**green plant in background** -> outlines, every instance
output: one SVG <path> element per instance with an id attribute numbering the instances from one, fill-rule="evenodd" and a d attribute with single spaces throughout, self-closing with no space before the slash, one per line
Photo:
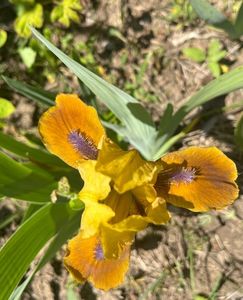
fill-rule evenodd
<path id="1" fill-rule="evenodd" d="M 199 63 L 203 63 L 206 62 L 209 69 L 214 77 L 218 77 L 222 72 L 226 72 L 228 69 L 226 65 L 220 63 L 221 60 L 226 57 L 227 52 L 224 50 L 222 50 L 222 45 L 219 40 L 213 39 L 209 44 L 207 51 L 203 49 L 197 47 L 193 47 L 185 48 L 182 51 L 185 57 Z"/>
<path id="2" fill-rule="evenodd" d="M 31 68 L 35 62 L 36 58 L 36 54 L 38 54 L 30 47 L 23 47 L 25 48 L 20 48 L 19 51 L 20 56 L 24 64 L 29 68 Z"/>
<path id="3" fill-rule="evenodd" d="M 0 48 L 4 46 L 7 40 L 7 32 L 5 30 L 1 29 L 0 30 Z"/>
<path id="4" fill-rule="evenodd" d="M 243 149 L 243 116 L 242 114 L 239 120 L 236 125 L 234 133 L 235 141 L 236 145 L 242 153 Z"/>
<path id="5" fill-rule="evenodd" d="M 58 2 L 57 3 L 57 4 L 53 9 L 51 12 L 51 21 L 53 22 L 57 21 L 64 25 L 64 26 L 69 27 L 71 21 L 78 23 L 80 20 L 77 11 L 81 11 L 82 7 L 79 0 L 62 0 Z"/>
<path id="6" fill-rule="evenodd" d="M 188 0 L 173 0 L 173 1 L 169 16 L 169 20 L 175 22 L 179 23 L 180 27 L 182 25 L 187 25 L 189 24 L 195 19 L 196 15 L 193 9 L 193 8 Z"/>
<path id="7" fill-rule="evenodd" d="M 0 98 L 0 128 L 4 126 L 4 119 L 8 118 L 15 110 L 15 108 L 11 102 L 3 98 Z"/>
<path id="8" fill-rule="evenodd" d="M 11 0 L 6 4 L 3 3 L 3 9 L 7 9 L 3 12 L 7 21 L 6 30 L 0 29 L 0 48 L 6 46 L 7 35 L 7 31 L 9 36 L 9 43 L 13 43 L 14 39 L 14 48 L 9 47 L 9 52 L 2 55 L 6 56 L 13 57 L 17 54 L 15 59 L 18 61 L 17 55 L 26 67 L 27 71 L 33 81 L 38 73 L 39 80 L 46 81 L 53 83 L 56 78 L 55 72 L 58 66 L 58 60 L 44 47 L 31 38 L 31 32 L 28 25 L 38 28 L 42 28 L 44 23 L 46 25 L 43 31 L 44 37 L 49 38 L 58 37 L 59 43 L 62 44 L 62 40 L 64 40 L 64 28 L 70 27 L 74 23 L 80 22 L 80 12 L 83 10 L 79 0 L 61 0 L 57 1 L 25 0 Z M 61 24 L 61 28 L 53 27 L 57 23 Z M 12 32 L 11 27 L 12 25 L 16 33 Z M 40 73 L 39 71 L 40 66 L 44 70 Z M 71 53 L 71 49 L 67 50 Z"/>
<path id="9" fill-rule="evenodd" d="M 104 70 L 102 66 L 98 63 L 94 55 L 93 54 L 94 52 L 95 36 L 91 36 L 87 41 L 80 41 L 74 42 L 74 51 L 73 56 L 83 65 L 91 70 L 96 73 L 104 76 Z"/>
<path id="10" fill-rule="evenodd" d="M 83 206 L 77 204 L 78 194 L 82 186 L 78 172 L 66 165 L 56 157 L 50 154 L 37 144 L 19 142 L 7 135 L 0 132 L 0 146 L 11 155 L 0 152 L 0 167 L 2 171 L 0 175 L 0 197 L 6 196 L 26 201 L 29 205 L 23 222 L 0 251 L 1 294 L 0 299 L 18 299 L 23 291 L 34 275 L 79 228 L 80 216 Z M 34 35 L 66 65 L 98 98 L 102 102 L 111 110 L 119 121 L 119 123 L 111 123 L 103 121 L 103 125 L 128 141 L 149 162 L 158 160 L 164 154 L 179 140 L 183 138 L 192 127 L 191 123 L 179 129 L 187 115 L 195 108 L 219 96 L 243 87 L 243 67 L 237 68 L 212 81 L 189 99 L 177 111 L 173 112 L 173 107 L 170 103 L 161 117 L 160 127 L 156 127 L 150 115 L 136 99 L 107 82 L 78 63 L 57 48 L 36 30 L 32 29 Z M 26 97 L 34 100 L 46 106 L 54 105 L 54 95 L 41 89 L 4 77 L 5 81 L 14 89 Z M 18 285 L 38 252 L 51 240 L 52 239 L 44 255 L 33 270 L 19 286 Z"/>
<path id="11" fill-rule="evenodd" d="M 13 0 L 11 1 L 14 5 L 17 13 L 17 18 L 14 26 L 17 33 L 21 37 L 28 38 L 32 34 L 28 26 L 31 25 L 37 28 L 41 28 L 43 26 L 45 14 L 44 13 L 44 6 L 43 1 L 27 0 Z M 56 2 L 51 0 L 51 3 L 55 4 L 52 9 L 50 13 L 50 19 L 52 23 L 59 22 L 66 27 L 70 26 L 71 21 L 76 22 L 80 22 L 79 16 L 77 12 L 83 10 L 79 0 L 61 0 Z"/>
<path id="12" fill-rule="evenodd" d="M 122 137 L 127 129 L 126 136 L 131 144 L 135 146 L 148 160 L 155 160 L 168 150 L 173 144 L 186 135 L 186 131 L 182 131 L 178 134 L 174 135 L 176 130 L 185 117 L 190 111 L 208 101 L 220 95 L 226 94 L 235 89 L 241 88 L 243 81 L 241 76 L 242 72 L 242 66 L 230 72 L 213 81 L 193 96 L 177 111 L 173 113 L 173 108 L 170 103 L 161 119 L 161 125 L 158 132 L 155 128 L 151 118 L 142 106 L 134 98 L 118 89 L 87 70 L 58 49 L 33 28 L 35 34 L 70 70 L 74 72 L 77 76 L 92 92 L 98 96 L 99 100 L 103 101 L 122 123 L 122 125 L 113 125 L 108 123 L 104 124 Z M 7 80 L 11 86 L 26 96 L 32 95 L 36 88 L 24 85 L 12 80 Z M 130 117 L 136 125 L 131 133 L 129 130 L 131 123 Z M 141 136 L 147 137 L 145 146 L 141 139 Z M 41 98 L 38 94 L 42 90 L 38 89 L 39 92 L 35 93 L 35 99 Z M 118 100 L 115 102 L 112 100 L 115 94 Z M 137 104 L 124 105 L 124 103 L 135 103 Z M 137 109 L 139 114 L 133 110 L 133 107 Z M 120 112 L 123 105 L 124 107 L 124 112 Z M 132 117 L 128 116 L 132 113 Z"/>
<path id="13" fill-rule="evenodd" d="M 149 102 L 154 102 L 158 101 L 158 100 L 157 96 L 153 94 L 148 91 L 143 87 L 144 85 L 143 83 L 145 79 L 145 75 L 148 69 L 154 53 L 150 52 L 145 56 L 143 62 L 139 65 L 138 70 L 137 70 L 132 78 L 130 78 L 130 81 L 125 82 L 124 86 L 124 90 L 134 97 L 141 100 Z"/>
<path id="14" fill-rule="evenodd" d="M 15 30 L 20 37 L 28 38 L 31 34 L 31 32 L 29 28 L 29 25 L 33 25 L 37 28 L 41 28 L 43 24 L 44 20 L 43 11 L 43 6 L 39 3 L 35 4 L 34 1 L 20 1 L 16 0 L 12 2 L 15 4 L 15 5 L 18 17 L 16 18 L 14 26 Z"/>
<path id="15" fill-rule="evenodd" d="M 233 39 L 237 39 L 241 37 L 243 33 L 243 5 L 242 1 L 241 4 L 239 8 L 238 13 L 234 22 L 232 22 L 229 20 L 220 12 L 212 5 L 206 0 L 189 0 L 193 8 L 198 15 L 200 17 L 204 20 L 211 25 L 212 25 L 217 28 L 224 30 L 229 36 L 229 37 Z"/>

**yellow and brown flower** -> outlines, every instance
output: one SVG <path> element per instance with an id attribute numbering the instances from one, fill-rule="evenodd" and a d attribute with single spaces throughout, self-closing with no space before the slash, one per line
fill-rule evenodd
<path id="1" fill-rule="evenodd" d="M 193 147 L 167 154 L 156 162 L 149 162 L 143 159 L 137 150 L 123 151 L 106 136 L 95 109 L 85 104 L 75 95 L 68 95 L 60 94 L 56 100 L 56 106 L 51 108 L 41 117 L 39 125 L 40 133 L 47 148 L 71 166 L 78 169 L 84 182 L 84 186 L 78 195 L 85 205 L 79 233 L 68 244 L 68 252 L 64 260 L 66 266 L 77 281 L 82 282 L 89 279 L 96 287 L 107 290 L 118 285 L 122 282 L 129 265 L 130 247 L 137 232 L 145 228 L 149 223 L 156 224 L 163 224 L 169 221 L 170 216 L 166 208 L 166 202 L 195 211 L 205 211 L 209 209 L 220 209 L 233 202 L 238 197 L 238 188 L 235 182 L 237 175 L 235 164 L 216 147 L 204 148 Z"/>

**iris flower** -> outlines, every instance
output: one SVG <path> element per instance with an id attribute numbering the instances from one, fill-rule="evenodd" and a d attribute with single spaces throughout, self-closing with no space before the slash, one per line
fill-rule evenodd
<path id="1" fill-rule="evenodd" d="M 76 280 L 80 282 L 89 281 L 96 287 L 106 290 L 117 286 L 123 281 L 129 265 L 130 248 L 136 233 L 147 227 L 149 223 L 156 224 L 165 224 L 171 218 L 166 208 L 166 202 L 195 211 L 204 211 L 212 208 L 219 209 L 233 202 L 238 197 L 238 189 L 235 183 L 237 172 L 234 163 L 217 148 L 202 148 L 194 147 L 168 154 L 156 162 L 145 161 L 135 149 L 127 151 L 122 150 L 106 136 L 105 131 L 94 108 L 86 105 L 75 95 L 61 94 L 56 97 L 56 105 L 43 114 L 39 123 L 39 130 L 44 143 L 48 149 L 72 167 L 78 169 L 84 182 L 84 186 L 78 195 L 85 205 L 79 232 L 73 239 L 69 241 L 67 254 L 64 260 L 65 265 Z"/>

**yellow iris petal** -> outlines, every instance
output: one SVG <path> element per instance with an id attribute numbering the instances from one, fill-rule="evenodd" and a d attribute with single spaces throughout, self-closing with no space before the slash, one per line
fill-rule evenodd
<path id="1" fill-rule="evenodd" d="M 110 179 L 108 176 L 104 175 L 101 173 L 96 171 L 95 167 L 97 162 L 92 160 L 88 160 L 81 163 L 78 168 L 82 178 L 84 180 L 84 184 L 83 188 L 79 194 L 79 196 L 82 201 L 86 200 L 90 200 L 97 201 L 105 199 L 108 195 L 110 191 Z"/>
<path id="2" fill-rule="evenodd" d="M 119 148 L 116 144 L 107 139 L 103 139 L 102 146 L 98 156 L 97 169 L 100 172 L 112 178 L 114 182 L 114 187 L 119 193 L 123 193 L 136 187 L 148 182 L 152 182 L 157 174 L 157 167 L 155 163 L 145 161 L 136 150 L 124 151 Z"/>
<path id="3" fill-rule="evenodd" d="M 153 185 L 151 184 L 147 184 L 145 185 L 144 185 L 137 187 L 132 190 L 133 195 L 138 199 L 140 203 L 141 203 L 145 206 L 149 205 L 148 204 L 148 203 L 152 203 L 157 197 L 157 193 Z"/>
<path id="4" fill-rule="evenodd" d="M 105 257 L 110 258 L 115 258 L 119 257 L 124 248 L 125 247 L 133 242 L 134 237 L 137 232 L 146 228 L 148 224 L 145 218 L 139 215 L 133 215 L 118 223 L 114 224 L 109 224 L 105 223 L 101 225 L 101 239 L 105 256 Z"/>
<path id="5" fill-rule="evenodd" d="M 100 228 L 101 235 L 101 239 L 105 256 L 108 258 L 114 258 L 119 257 L 120 254 L 126 246 L 132 243 L 137 232 L 142 230 L 146 228 L 149 223 L 160 224 L 165 224 L 170 218 L 170 217 L 167 211 L 165 202 L 158 198 L 152 205 L 147 207 L 147 216 L 136 215 L 132 215 L 128 217 L 122 221 L 118 223 L 113 224 L 103 223 Z"/>
<path id="6" fill-rule="evenodd" d="M 114 190 L 113 189 L 107 198 L 104 202 L 104 204 L 105 204 L 113 210 L 115 214 L 114 216 L 110 221 L 111 224 L 117 223 L 123 220 L 128 217 L 128 216 L 137 214 L 138 215 L 141 213 L 140 208 L 136 202 L 135 198 L 133 197 L 132 193 L 128 192 L 121 194 L 118 193 Z"/>
<path id="7" fill-rule="evenodd" d="M 115 214 L 111 208 L 104 204 L 97 203 L 93 201 L 86 200 L 82 202 L 86 203 L 85 204 L 85 209 L 82 216 L 81 225 L 81 230 L 84 238 L 85 237 L 86 238 L 91 236 L 97 234 L 102 223 L 105 223 L 109 221 Z"/>
<path id="8" fill-rule="evenodd" d="M 39 130 L 44 143 L 50 152 L 56 155 L 72 167 L 77 168 L 80 162 L 81 162 L 85 159 L 95 159 L 98 154 L 97 148 L 101 139 L 105 134 L 104 129 L 99 120 L 97 113 L 95 109 L 87 105 L 79 99 L 77 95 L 67 94 L 59 94 L 56 99 L 56 106 L 52 107 L 45 112 L 40 119 L 39 124 Z"/>
<path id="9" fill-rule="evenodd" d="M 116 287 L 123 282 L 126 273 L 128 269 L 129 263 L 129 257 L 130 251 L 129 247 L 125 247 L 118 258 L 114 259 L 108 259 L 103 256 L 103 251 L 98 234 L 88 238 L 83 238 L 83 236 L 80 232 L 79 234 L 69 241 L 68 248 L 68 252 L 64 260 L 65 265 L 70 272 L 77 281 L 82 283 L 86 280 L 90 281 L 95 287 L 100 289 L 107 290 Z"/>
<path id="10" fill-rule="evenodd" d="M 210 209 L 220 209 L 232 203 L 238 196 L 238 188 L 235 182 L 237 175 L 237 170 L 235 164 L 225 155 L 218 149 L 214 147 L 205 148 L 191 147 L 186 149 L 170 153 L 164 156 L 161 160 L 164 168 L 158 176 L 156 184 L 156 188 L 159 194 L 169 202 L 176 206 L 184 207 L 193 211 L 206 211 Z"/>
<path id="11" fill-rule="evenodd" d="M 145 209 L 147 217 L 148 222 L 157 225 L 161 225 L 167 223 L 170 219 L 170 215 L 166 207 L 166 202 L 164 199 L 157 197 L 155 201 L 152 203 Z"/>
<path id="12" fill-rule="evenodd" d="M 166 204 L 163 199 L 155 197 L 152 203 L 144 200 L 143 204 L 138 198 L 135 198 L 133 192 L 127 192 L 124 194 L 118 194 L 114 189 L 104 203 L 112 209 L 115 213 L 114 217 L 109 220 L 109 222 L 103 222 L 100 227 L 100 229 L 105 256 L 109 258 L 118 257 L 123 248 L 124 245 L 131 244 L 137 232 L 144 229 L 149 223 L 158 224 L 164 224 L 171 218 L 166 208 Z M 147 189 L 141 187 L 140 193 L 136 193 L 144 197 L 141 193 Z"/>

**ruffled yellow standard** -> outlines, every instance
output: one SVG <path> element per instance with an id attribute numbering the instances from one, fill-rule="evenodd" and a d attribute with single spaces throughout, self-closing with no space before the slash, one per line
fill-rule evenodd
<path id="1" fill-rule="evenodd" d="M 186 149 L 167 154 L 161 158 L 163 169 L 159 175 L 155 186 L 158 194 L 169 202 L 176 206 L 186 208 L 190 210 L 199 212 L 206 211 L 210 209 L 221 209 L 230 204 L 238 197 L 238 188 L 235 182 L 237 175 L 237 170 L 235 164 L 228 157 L 215 147 L 203 148 L 195 147 L 191 147 Z"/>
<path id="2" fill-rule="evenodd" d="M 39 122 L 39 131 L 42 137 L 44 143 L 48 150 L 59 157 L 72 167 L 77 168 L 80 163 L 81 162 L 88 159 L 95 160 L 98 154 L 98 148 L 100 140 L 105 133 L 104 129 L 99 120 L 96 110 L 92 107 L 87 105 L 79 99 L 77 95 L 69 94 L 59 94 L 56 99 L 56 106 L 52 107 L 43 114 Z"/>

